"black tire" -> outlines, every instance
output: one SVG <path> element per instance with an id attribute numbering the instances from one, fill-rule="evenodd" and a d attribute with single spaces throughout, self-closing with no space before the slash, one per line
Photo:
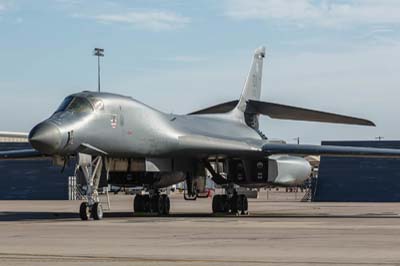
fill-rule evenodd
<path id="1" fill-rule="evenodd" d="M 247 215 L 248 213 L 248 200 L 246 195 L 239 195 L 241 196 L 242 208 L 241 214 L 243 215 Z"/>
<path id="2" fill-rule="evenodd" d="M 103 209 L 101 203 L 97 202 L 92 206 L 91 214 L 92 212 L 92 216 L 94 220 L 101 220 L 103 217 Z"/>
<path id="3" fill-rule="evenodd" d="M 237 195 L 232 196 L 229 200 L 229 203 L 230 211 L 232 214 L 236 214 L 238 213 L 240 209 L 240 205 L 241 205 L 239 201 L 240 199 L 241 198 Z"/>
<path id="4" fill-rule="evenodd" d="M 164 211 L 163 214 L 165 215 L 169 215 L 170 211 L 170 197 L 169 199 L 168 195 L 162 195 L 163 203 L 164 207 Z"/>
<path id="5" fill-rule="evenodd" d="M 152 206 L 151 201 L 149 195 L 144 195 L 142 199 L 143 199 L 142 204 L 143 202 L 143 212 L 149 213 L 151 212 L 151 208 Z"/>
<path id="6" fill-rule="evenodd" d="M 230 206 L 229 205 L 228 199 L 226 195 L 214 195 L 212 205 L 213 213 L 224 213 L 229 212 Z"/>
<path id="7" fill-rule="evenodd" d="M 212 211 L 213 213 L 217 213 L 221 212 L 220 203 L 220 195 L 215 195 L 213 196 L 212 205 Z"/>
<path id="8" fill-rule="evenodd" d="M 154 197 L 149 197 L 150 207 L 150 213 L 158 213 L 158 209 L 159 201 L 157 196 L 152 196 Z"/>
<path id="9" fill-rule="evenodd" d="M 229 213 L 230 209 L 230 203 L 227 195 L 220 195 L 221 208 L 221 212 L 225 213 Z"/>
<path id="10" fill-rule="evenodd" d="M 81 220 L 88 220 L 90 216 L 90 214 L 88 204 L 87 202 L 82 202 L 80 205 L 79 215 L 80 215 Z"/>
<path id="11" fill-rule="evenodd" d="M 163 215 L 164 213 L 164 206 L 165 208 L 164 199 L 162 196 L 162 195 L 157 195 L 159 196 L 155 196 L 155 197 L 157 201 L 157 207 L 156 212 L 157 210 L 158 215 Z"/>
<path id="12" fill-rule="evenodd" d="M 242 210 L 243 206 L 241 205 L 243 205 L 241 199 L 242 201 L 241 195 L 235 195 L 231 198 L 230 203 L 230 207 L 232 215 L 233 214 L 240 214 Z"/>
<path id="13" fill-rule="evenodd" d="M 135 213 L 139 212 L 143 212 L 144 210 L 144 197 L 141 195 L 139 195 L 137 194 L 134 199 L 134 211 Z"/>

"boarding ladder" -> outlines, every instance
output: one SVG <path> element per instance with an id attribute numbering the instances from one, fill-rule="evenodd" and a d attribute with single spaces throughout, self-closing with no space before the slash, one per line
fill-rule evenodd
<path id="1" fill-rule="evenodd" d="M 311 201 L 312 197 L 312 190 L 311 188 L 307 188 L 306 191 L 306 192 L 302 199 L 301 198 L 301 202 L 307 202 Z"/>

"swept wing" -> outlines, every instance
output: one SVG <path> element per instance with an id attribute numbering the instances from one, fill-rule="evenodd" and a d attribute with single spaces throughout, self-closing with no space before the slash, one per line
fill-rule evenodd
<path id="1" fill-rule="evenodd" d="M 400 158 L 400 149 L 376 148 L 344 146 L 318 145 L 305 145 L 291 144 L 273 143 L 266 141 L 261 141 L 257 142 L 250 140 L 244 140 L 242 141 L 193 135 L 179 137 L 180 151 L 185 153 L 187 155 L 198 156 L 231 155 L 238 156 L 265 157 L 276 154 L 283 154 L 299 156 L 313 155 L 334 156 L 357 157 L 399 158 Z"/>
<path id="2" fill-rule="evenodd" d="M 269 143 L 262 146 L 263 153 L 267 155 L 279 154 L 300 155 L 298 156 L 311 155 L 336 156 L 355 157 L 367 157 L 396 158 L 400 158 L 400 149 L 377 148 L 361 147 L 343 146 L 321 145 L 307 145 L 287 144 L 283 144 Z"/>
<path id="3" fill-rule="evenodd" d="M 365 119 L 333 113 L 320 111 L 298 107 L 268 102 L 253 100 L 248 100 L 246 112 L 249 113 L 260 114 L 268 116 L 274 119 L 295 120 L 302 121 L 321 122 L 330 123 L 349 124 L 353 125 L 376 126 L 373 122 Z M 226 102 L 196 111 L 189 114 L 189 115 L 202 114 L 207 114 L 226 113 L 234 109 L 238 102 L 238 100 Z"/>

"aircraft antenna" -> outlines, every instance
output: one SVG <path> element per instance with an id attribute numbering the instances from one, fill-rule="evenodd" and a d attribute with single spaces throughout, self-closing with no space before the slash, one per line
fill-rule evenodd
<path id="1" fill-rule="evenodd" d="M 97 56 L 98 58 L 98 92 L 100 92 L 100 57 L 104 57 L 104 49 L 100 48 L 94 48 L 94 56 Z"/>

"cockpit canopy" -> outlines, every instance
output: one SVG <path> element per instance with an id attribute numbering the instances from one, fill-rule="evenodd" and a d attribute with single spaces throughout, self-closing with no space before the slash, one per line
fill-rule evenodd
<path id="1" fill-rule="evenodd" d="M 85 112 L 92 112 L 93 108 L 89 101 L 86 98 L 74 96 L 67 96 L 56 111 L 56 113 L 60 112 L 69 111 L 78 113 Z"/>
<path id="2" fill-rule="evenodd" d="M 95 110 L 103 110 L 104 106 L 103 102 L 99 99 L 95 98 L 90 98 L 78 96 L 70 96 L 66 97 L 58 108 L 55 112 L 56 113 L 61 112 L 68 111 L 76 113 L 89 113 L 94 111 Z"/>

